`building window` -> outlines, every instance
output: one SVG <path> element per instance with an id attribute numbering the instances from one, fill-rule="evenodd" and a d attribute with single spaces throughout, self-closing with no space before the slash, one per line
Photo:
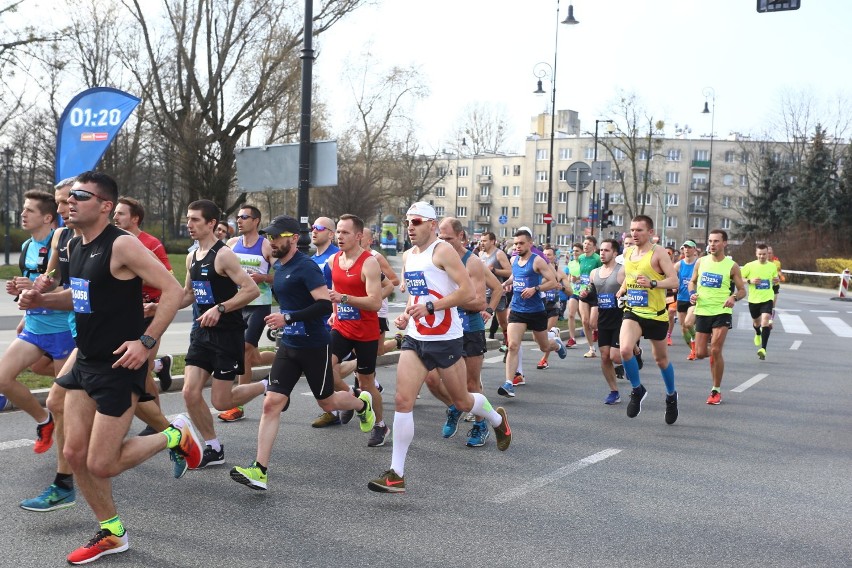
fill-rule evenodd
<path id="1" fill-rule="evenodd" d="M 558 203 L 562 204 L 563 203 L 567 203 L 568 197 L 568 193 L 566 192 L 559 192 L 558 195 Z"/>
<path id="2" fill-rule="evenodd" d="M 500 208 L 500 214 L 503 216 L 508 216 L 508 212 L 509 210 L 508 206 L 504 206 Z"/>
<path id="3" fill-rule="evenodd" d="M 539 182 L 547 181 L 548 179 L 548 172 L 545 170 L 537 170 L 536 173 L 536 181 L 541 181 Z"/>
<path id="4" fill-rule="evenodd" d="M 461 166 L 457 168 L 457 172 L 459 177 L 466 177 L 469 175 L 468 168 L 467 166 Z"/>
<path id="5" fill-rule="evenodd" d="M 563 182 L 567 182 L 568 180 L 567 181 L 568 170 L 559 170 L 558 173 L 559 178 L 558 176 L 559 181 Z"/>
<path id="6" fill-rule="evenodd" d="M 701 216 L 692 216 L 690 219 L 690 229 L 704 229 L 705 225 L 705 217 Z"/>
<path id="7" fill-rule="evenodd" d="M 467 197 L 468 193 L 467 192 L 467 187 L 463 186 L 457 188 L 457 197 Z"/>
<path id="8" fill-rule="evenodd" d="M 741 196 L 737 198 L 737 207 L 741 210 L 745 208 L 746 204 L 746 198 L 742 196 Z"/>
<path id="9" fill-rule="evenodd" d="M 509 195 L 509 186 L 502 186 L 501 189 L 501 196 L 504 197 L 508 197 Z"/>
<path id="10" fill-rule="evenodd" d="M 513 196 L 518 197 L 521 195 L 521 187 L 516 185 L 517 186 L 513 186 Z"/>
<path id="11" fill-rule="evenodd" d="M 612 154 L 615 160 L 623 160 L 626 158 L 626 154 L 623 150 L 619 148 L 615 148 L 614 150 L 613 148 Z"/>
<path id="12" fill-rule="evenodd" d="M 548 156 L 547 151 L 546 149 L 537 149 L 536 152 L 536 160 L 547 160 Z"/>
<path id="13" fill-rule="evenodd" d="M 667 205 L 668 207 L 677 206 L 679 205 L 679 195 L 677 194 L 668 194 L 667 197 Z"/>
<path id="14" fill-rule="evenodd" d="M 479 211 L 479 215 L 481 216 L 488 217 L 490 216 L 490 206 L 486 205 L 480 205 Z"/>
<path id="15" fill-rule="evenodd" d="M 467 207 L 463 206 L 458 206 L 457 209 L 456 213 L 456 217 L 461 218 L 466 218 L 467 216 Z"/>
<path id="16" fill-rule="evenodd" d="M 720 227 L 725 230 L 730 230 L 732 225 L 731 219 L 727 218 L 722 218 L 720 223 Z"/>
<path id="17" fill-rule="evenodd" d="M 696 207 L 704 207 L 706 203 L 705 201 L 705 197 L 703 196 L 695 196 L 693 199 L 693 205 Z"/>
<path id="18" fill-rule="evenodd" d="M 733 186 L 734 182 L 734 175 L 732 174 L 725 174 L 723 177 L 723 185 L 728 186 Z"/>
<path id="19" fill-rule="evenodd" d="M 733 150 L 727 150 L 724 155 L 724 159 L 725 163 L 734 163 L 736 154 Z"/>
<path id="20" fill-rule="evenodd" d="M 435 192 L 436 196 L 439 197 L 445 197 L 446 193 L 446 188 L 443 186 L 437 186 Z"/>
<path id="21" fill-rule="evenodd" d="M 731 206 L 731 197 L 729 196 L 723 196 L 721 200 L 721 204 L 723 208 L 730 208 Z"/>
<path id="22" fill-rule="evenodd" d="M 510 175 L 510 166 L 508 165 L 503 165 L 502 168 L 502 172 L 504 176 L 506 176 Z"/>
<path id="23" fill-rule="evenodd" d="M 666 156 L 667 161 L 681 161 L 681 149 L 669 149 Z"/>
<path id="24" fill-rule="evenodd" d="M 520 214 L 520 208 L 518 207 L 512 207 L 512 212 L 511 216 L 514 218 L 518 218 Z"/>
<path id="25" fill-rule="evenodd" d="M 492 171 L 492 169 L 490 165 L 485 165 L 481 167 L 481 175 L 486 176 L 490 176 Z"/>
<path id="26" fill-rule="evenodd" d="M 443 206 L 436 206 L 435 208 L 436 216 L 440 218 L 445 216 L 444 215 L 445 211 L 445 207 Z"/>
<path id="27" fill-rule="evenodd" d="M 708 161 L 710 158 L 709 154 L 709 150 L 695 150 L 694 155 L 694 160 L 699 161 Z"/>
<path id="28" fill-rule="evenodd" d="M 747 187 L 748 185 L 748 176 L 746 175 L 740 175 L 740 186 L 743 187 Z"/>
<path id="29" fill-rule="evenodd" d="M 740 161 L 745 164 L 746 164 L 750 162 L 750 156 L 749 152 L 745 151 L 743 151 L 740 156 Z"/>
<path id="30" fill-rule="evenodd" d="M 508 228 L 504 227 L 501 227 L 499 230 L 499 237 L 504 238 L 506 238 L 508 235 Z"/>
<path id="31" fill-rule="evenodd" d="M 666 183 L 669 184 L 679 184 L 679 172 L 666 172 Z"/>
<path id="32" fill-rule="evenodd" d="M 559 151 L 559 158 L 560 160 L 564 160 L 571 159 L 572 155 L 572 150 L 569 148 L 560 148 Z"/>
<path id="33" fill-rule="evenodd" d="M 623 227 L 624 225 L 624 216 L 622 215 L 613 215 L 611 219 L 612 219 L 613 223 L 613 226 L 618 227 Z"/>
<path id="34" fill-rule="evenodd" d="M 568 215 L 564 213 L 558 213 L 556 219 L 557 224 L 564 225 L 568 224 Z"/>
<path id="35" fill-rule="evenodd" d="M 570 240 L 571 235 L 560 234 L 557 238 L 557 246 L 569 246 L 572 244 L 571 239 Z"/>
<path id="36" fill-rule="evenodd" d="M 650 155 L 647 149 L 639 149 L 637 159 L 642 161 L 646 161 L 650 159 L 649 156 Z"/>
<path id="37" fill-rule="evenodd" d="M 480 187 L 480 196 L 489 196 L 490 194 L 490 185 L 485 185 Z"/>
<path id="38" fill-rule="evenodd" d="M 446 167 L 438 166 L 436 172 L 438 177 L 441 178 L 447 175 L 447 169 Z"/>
<path id="39" fill-rule="evenodd" d="M 521 165 L 514 165 L 513 168 L 513 175 L 516 176 L 520 176 L 521 174 Z"/>
<path id="40" fill-rule="evenodd" d="M 652 195 L 648 193 L 644 193 L 646 194 L 641 194 L 637 195 L 637 205 L 651 205 L 652 199 Z"/>
<path id="41" fill-rule="evenodd" d="M 677 217 L 673 216 L 667 216 L 666 221 L 666 227 L 672 229 L 677 228 L 678 224 L 677 221 Z"/>
<path id="42" fill-rule="evenodd" d="M 535 202 L 538 203 L 547 203 L 548 199 L 548 193 L 546 192 L 536 192 L 535 195 Z"/>
<path id="43" fill-rule="evenodd" d="M 590 148 L 585 148 L 584 156 L 585 160 L 593 160 L 595 152 L 593 147 L 588 147 Z"/>
<path id="44" fill-rule="evenodd" d="M 624 195 L 621 193 L 608 193 L 609 199 L 609 205 L 624 205 Z"/>
<path id="45" fill-rule="evenodd" d="M 534 216 L 534 224 L 543 224 L 543 213 L 536 213 Z"/>

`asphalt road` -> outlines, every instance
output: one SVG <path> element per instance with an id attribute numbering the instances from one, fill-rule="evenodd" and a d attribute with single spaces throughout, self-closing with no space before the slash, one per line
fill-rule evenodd
<path id="1" fill-rule="evenodd" d="M 499 354 L 487 353 L 483 378 L 490 401 L 506 406 L 515 438 L 508 452 L 498 452 L 492 437 L 484 448 L 465 448 L 465 425 L 453 439 L 440 438 L 445 409 L 425 391 L 415 410 L 416 434 L 407 462 L 405 495 L 380 495 L 368 491 L 365 483 L 389 467 L 392 445 L 370 449 L 355 423 L 316 431 L 309 424 L 319 411 L 303 383 L 295 390 L 293 403 L 283 419 L 270 470 L 270 491 L 256 493 L 228 478 L 229 467 L 253 460 L 260 401 L 249 404 L 246 421 L 216 426 L 225 447 L 227 463 L 174 480 L 165 453 L 115 479 L 117 504 L 130 536 L 130 551 L 98 561 L 98 565 L 135 567 L 262 566 L 445 566 L 450 565 L 620 567 L 849 566 L 852 555 L 852 482 L 852 435 L 849 341 L 852 330 L 852 304 L 829 301 L 830 292 L 784 289 L 782 309 L 766 362 L 757 360 L 750 330 L 739 319 L 728 339 L 722 405 L 705 405 L 710 386 L 707 361 L 686 362 L 687 347 L 677 343 L 670 350 L 675 365 L 681 414 L 675 426 L 663 424 L 663 383 L 656 369 L 646 367 L 642 377 L 650 392 L 641 415 L 632 421 L 625 416 L 625 403 L 610 408 L 602 404 L 606 391 L 597 360 L 582 359 L 582 344 L 545 371 L 535 371 L 536 353 L 524 345 L 528 385 L 512 400 L 501 399 L 495 392 L 504 375 Z M 37 494 L 54 476 L 53 450 L 41 456 L 32 453 L 33 421 L 21 412 L 0 413 L 0 457 L 3 564 L 20 568 L 64 565 L 64 556 L 93 535 L 97 525 L 81 497 L 74 508 L 44 515 L 18 509 L 19 500 Z M 395 368 L 381 368 L 378 377 L 386 388 L 387 416 L 391 421 Z M 161 397 L 167 414 L 182 411 L 181 394 L 171 392 Z M 625 402 L 629 385 L 620 383 Z"/>

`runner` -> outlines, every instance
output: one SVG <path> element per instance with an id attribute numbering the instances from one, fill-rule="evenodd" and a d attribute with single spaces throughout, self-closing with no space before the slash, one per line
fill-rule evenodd
<path id="1" fill-rule="evenodd" d="M 566 265 L 564 272 L 568 277 L 571 284 L 570 295 L 568 299 L 568 324 L 569 338 L 566 343 L 566 348 L 573 349 L 576 345 L 576 319 L 579 312 L 579 303 L 580 299 L 579 294 L 581 289 L 580 278 L 580 267 L 579 258 L 583 250 L 582 244 L 576 242 L 572 247 L 571 259 Z"/>
<path id="2" fill-rule="evenodd" d="M 511 266 L 508 256 L 496 245 L 496 235 L 492 232 L 487 232 L 482 235 L 480 242 L 481 251 L 478 255 L 489 271 L 496 276 L 501 283 L 511 276 Z M 503 346 L 506 342 L 508 319 L 508 297 L 501 287 L 499 293 L 501 297 L 496 309 L 496 317 L 492 319 L 489 331 L 489 338 L 494 339 L 498 325 L 503 332 Z M 490 304 L 490 289 L 486 289 L 486 303 Z"/>
<path id="3" fill-rule="evenodd" d="M 234 379 L 244 372 L 244 324 L 241 309 L 261 294 L 253 279 L 243 270 L 235 253 L 216 238 L 214 232 L 220 213 L 218 207 L 210 200 L 199 200 L 188 204 L 187 227 L 191 238 L 198 240 L 199 248 L 187 255 L 186 264 L 187 271 L 182 307 L 189 306 L 194 300 L 199 306 L 199 327 L 191 332 L 184 377 L 183 395 L 188 414 L 204 439 L 205 448 L 198 469 L 224 463 L 224 450 L 216 435 L 212 417 L 203 396 L 203 390 L 212 374 L 211 400 L 213 407 L 222 411 L 244 404 L 265 392 L 267 381 L 233 386 Z"/>
<path id="4" fill-rule="evenodd" d="M 780 259 L 774 255 L 773 248 L 770 246 L 767 247 L 768 258 L 776 267 L 778 275 L 779 281 L 773 285 L 773 309 L 768 323 L 771 326 L 774 320 L 778 302 L 778 297 L 780 290 L 780 283 L 785 282 L 785 277 L 782 271 Z"/>
<path id="5" fill-rule="evenodd" d="M 546 291 L 544 299 L 548 320 L 547 325 L 547 329 L 558 330 L 556 325 L 560 315 L 560 303 L 559 294 L 571 289 L 571 285 L 568 277 L 566 273 L 559 270 L 557 257 L 555 249 L 551 246 L 546 246 L 543 252 L 546 259 L 554 271 L 558 287 L 554 289 Z M 542 358 L 537 365 L 537 369 L 542 370 L 549 368 L 548 358 L 550 352 L 544 352 Z"/>
<path id="6" fill-rule="evenodd" d="M 264 318 L 271 313 L 272 295 L 270 286 L 273 280 L 273 275 L 270 270 L 272 260 L 271 247 L 267 239 L 261 237 L 258 232 L 261 221 L 261 214 L 259 208 L 249 205 L 245 205 L 240 208 L 237 218 L 237 224 L 240 236 L 229 240 L 227 244 L 238 257 L 241 267 L 257 285 L 261 295 L 242 309 L 243 320 L 246 325 L 244 337 L 245 360 L 244 365 L 246 371 L 238 376 L 238 385 L 246 385 L 253 382 L 253 374 L 252 367 L 271 364 L 274 357 L 274 352 L 260 353 L 258 346 L 265 327 Z M 218 418 L 225 422 L 232 422 L 244 419 L 244 406 L 237 406 L 219 414 Z"/>
<path id="7" fill-rule="evenodd" d="M 512 257 L 513 276 L 504 283 L 504 289 L 513 289 L 513 295 L 510 308 L 508 332 L 508 355 L 506 361 L 506 381 L 498 390 L 499 395 L 510 398 L 515 397 L 515 391 L 512 373 L 517 371 L 519 354 L 524 332 L 529 329 L 542 352 L 556 351 L 560 358 L 564 359 L 567 353 L 559 335 L 558 328 L 547 330 L 547 316 L 541 292 L 557 288 L 556 278 L 553 270 L 542 257 L 532 254 L 532 239 L 529 231 L 519 230 L 515 235 L 514 242 L 516 255 Z"/>
<path id="8" fill-rule="evenodd" d="M 620 403 L 621 399 L 616 382 L 616 370 L 614 365 L 621 365 L 619 336 L 624 312 L 619 309 L 616 294 L 624 282 L 624 269 L 614 261 L 618 248 L 618 242 L 612 239 L 601 241 L 599 250 L 602 266 L 593 270 L 590 275 L 590 290 L 581 290 L 581 296 L 590 293 L 598 297 L 598 318 L 597 325 L 601 364 L 601 369 L 610 391 L 604 401 L 608 406 Z"/>
<path id="9" fill-rule="evenodd" d="M 647 390 L 641 383 L 638 359 L 634 354 L 635 344 L 641 336 L 651 341 L 653 355 L 662 375 L 666 390 L 665 422 L 671 426 L 678 418 L 677 396 L 673 365 L 669 362 L 665 338 L 668 326 L 668 318 L 665 303 L 665 289 L 679 285 L 670 259 L 664 250 L 651 242 L 654 231 L 653 219 L 643 214 L 632 218 L 630 230 L 634 245 L 624 251 L 624 262 L 625 280 L 615 297 L 626 299 L 625 311 L 619 337 L 622 364 L 633 388 L 627 408 L 627 416 L 633 418 L 639 415 L 642 403 L 647 395 Z"/>
<path id="10" fill-rule="evenodd" d="M 511 443 L 511 432 L 504 408 L 494 409 L 483 394 L 469 394 L 465 387 L 465 373 L 463 360 L 463 332 L 460 319 L 456 308 L 474 299 L 473 286 L 458 255 L 452 247 L 437 239 L 435 209 L 426 202 L 417 202 L 410 207 L 406 216 L 407 234 L 413 246 L 403 256 L 404 278 L 410 299 L 406 311 L 394 320 L 398 328 L 407 330 L 397 368 L 396 410 L 393 424 L 394 438 L 391 468 L 379 477 L 369 482 L 367 487 L 372 491 L 397 493 L 405 491 L 405 460 L 414 435 L 413 410 L 417 395 L 429 370 L 436 368 L 457 409 L 463 412 L 471 411 L 486 418 L 495 430 L 498 450 L 505 451 Z"/>
<path id="11" fill-rule="evenodd" d="M 668 318 L 669 320 L 666 340 L 667 342 L 667 346 L 673 346 L 672 337 L 677 311 L 677 288 L 666 289 L 666 305 L 668 312 Z M 666 246 L 666 251 L 670 258 L 673 264 L 677 264 L 676 253 L 674 248 L 670 246 Z"/>
<path id="12" fill-rule="evenodd" d="M 772 328 L 771 319 L 774 305 L 773 296 L 773 287 L 780 281 L 776 265 L 769 261 L 768 247 L 764 244 L 757 244 L 756 249 L 757 260 L 748 263 L 742 267 L 742 277 L 748 284 L 748 302 L 755 332 L 754 344 L 758 347 L 757 356 L 763 361 L 766 357 L 766 351 L 770 334 Z"/>
<path id="13" fill-rule="evenodd" d="M 21 302 L 25 308 L 74 309 L 76 316 L 78 356 L 72 371 L 56 380 L 67 392 L 65 399 L 65 453 L 85 497 L 100 524 L 98 532 L 87 544 L 70 553 L 66 559 L 72 564 L 85 564 L 106 555 L 126 551 L 129 545 L 126 530 L 115 509 L 110 478 L 141 463 L 163 449 L 176 449 L 185 454 L 189 465 L 196 465 L 202 457 L 191 423 L 181 415 L 159 435 L 125 439 L 140 395 L 144 392 L 147 356 L 177 311 L 182 295 L 179 284 L 136 238 L 110 224 L 110 214 L 118 198 L 117 185 L 108 175 L 86 171 L 79 176 L 69 195 L 69 222 L 82 233 L 82 241 L 71 245 L 70 268 L 71 289 L 44 295 L 34 289 L 22 293 Z M 148 329 L 143 327 L 143 311 L 140 301 L 143 280 L 163 292 L 157 312 Z"/>
<path id="14" fill-rule="evenodd" d="M 597 331 L 592 327 L 591 323 L 594 319 L 593 312 L 596 306 L 596 299 L 592 294 L 587 294 L 584 298 L 580 297 L 579 308 L 583 329 L 589 345 L 589 350 L 582 356 L 585 358 L 593 358 L 597 356 L 595 345 Z M 584 239 L 582 247 L 583 253 L 577 259 L 580 265 L 580 279 L 581 289 L 588 289 L 589 281 L 589 276 L 592 270 L 601 266 L 601 260 L 599 255 L 595 252 L 597 244 L 596 238 L 592 236 L 588 236 Z"/>
<path id="15" fill-rule="evenodd" d="M 367 422 L 376 420 L 370 408 L 368 392 L 359 399 L 348 392 L 334 392 L 332 384 L 330 337 L 325 321 L 331 313 L 332 306 L 323 273 L 308 256 L 298 251 L 299 225 L 295 218 L 279 215 L 262 232 L 271 243 L 274 262 L 274 290 L 280 306 L 280 313 L 269 314 L 265 319 L 270 327 L 283 330 L 278 339 L 278 347 L 271 371 L 258 431 L 258 445 L 255 461 L 247 467 L 233 467 L 230 472 L 231 479 L 256 490 L 266 490 L 268 486 L 268 471 L 273 447 L 279 430 L 281 413 L 289 407 L 292 391 L 303 373 L 319 406 L 325 410 L 342 409 L 358 410 Z"/>
<path id="16" fill-rule="evenodd" d="M 378 356 L 385 354 L 401 347 L 402 334 L 397 333 L 394 339 L 384 340 L 384 334 L 390 330 L 387 320 L 388 308 L 388 298 L 400 283 L 399 277 L 390 265 L 386 258 L 378 251 L 373 248 L 374 239 L 372 230 L 366 227 L 363 230 L 361 242 L 361 247 L 369 252 L 378 262 L 383 275 L 383 282 L 386 280 L 392 285 L 386 293 L 386 288 L 383 284 L 382 305 L 378 313 L 380 329 L 382 334 L 380 338 Z"/>
<path id="17" fill-rule="evenodd" d="M 703 359 L 708 356 L 708 340 L 710 344 L 709 354 L 712 379 L 712 390 L 706 402 L 711 405 L 718 405 L 721 401 L 721 384 L 724 371 L 723 349 L 728 330 L 732 328 L 732 310 L 734 303 L 745 297 L 745 290 L 739 266 L 731 258 L 724 256 L 728 238 L 726 231 L 720 229 L 710 230 L 708 241 L 709 255 L 697 260 L 690 283 L 691 302 L 695 304 L 696 326 L 696 359 Z M 736 287 L 736 292 L 732 294 L 732 282 Z"/>
<path id="18" fill-rule="evenodd" d="M 690 301 L 690 294 L 688 285 L 691 279 L 697 258 L 697 246 L 693 240 L 685 240 L 681 247 L 683 254 L 681 259 L 674 264 L 674 269 L 678 275 L 679 283 L 676 297 L 678 317 L 681 326 L 683 338 L 690 350 L 687 360 L 695 360 L 696 356 L 695 345 L 695 328 L 693 324 L 694 316 L 694 306 Z"/>

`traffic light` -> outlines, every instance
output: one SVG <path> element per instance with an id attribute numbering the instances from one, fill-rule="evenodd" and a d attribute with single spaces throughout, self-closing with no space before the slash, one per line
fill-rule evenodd
<path id="1" fill-rule="evenodd" d="M 800 6 L 800 0 L 757 0 L 757 4 L 756 8 L 758 13 L 782 11 L 794 10 L 798 10 Z"/>
<path id="2" fill-rule="evenodd" d="M 613 225 L 612 217 L 614 212 L 609 208 L 609 194 L 605 193 L 602 208 L 600 215 L 600 225 L 601 231 L 607 227 L 609 227 Z"/>

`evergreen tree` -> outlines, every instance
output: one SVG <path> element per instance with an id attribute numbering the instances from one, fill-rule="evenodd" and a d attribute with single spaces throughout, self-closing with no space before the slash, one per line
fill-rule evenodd
<path id="1" fill-rule="evenodd" d="M 829 227 L 833 216 L 834 200 L 837 185 L 836 176 L 836 168 L 829 149 L 826 145 L 826 131 L 818 124 L 815 129 L 815 133 L 804 163 L 801 174 L 797 180 L 795 190 L 792 195 L 792 212 L 795 223 L 814 228 L 824 229 Z"/>

